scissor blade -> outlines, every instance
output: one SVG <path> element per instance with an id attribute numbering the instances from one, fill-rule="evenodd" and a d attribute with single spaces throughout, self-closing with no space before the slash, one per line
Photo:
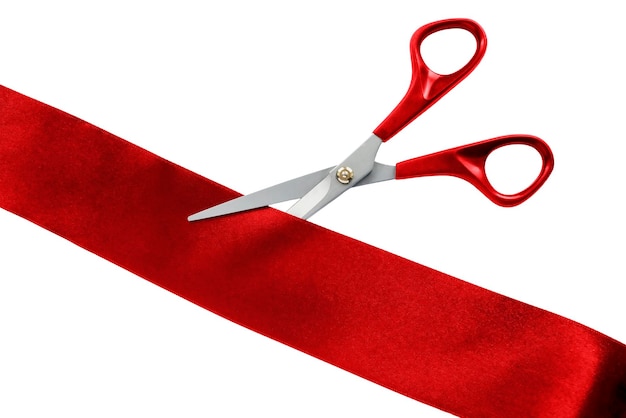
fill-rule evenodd
<path id="1" fill-rule="evenodd" d="M 374 134 L 347 158 L 341 163 L 330 171 L 326 176 L 286 212 L 303 219 L 307 219 L 335 199 L 365 178 L 372 170 L 374 166 L 374 160 L 382 141 L 379 137 Z M 353 174 L 352 180 L 345 184 L 337 180 L 336 174 L 338 169 L 348 167 L 352 170 Z"/>
<path id="2" fill-rule="evenodd" d="M 259 208 L 282 202 L 299 198 L 305 194 L 324 178 L 330 172 L 331 168 L 327 168 L 298 178 L 287 181 L 253 193 L 235 198 L 192 215 L 188 217 L 188 221 L 194 221 L 232 214 L 240 212 Z M 395 175 L 396 167 L 375 162 L 373 170 L 365 178 L 355 185 L 356 187 L 394 179 Z"/>
<path id="3" fill-rule="evenodd" d="M 216 217 L 262 207 L 277 203 L 300 198 L 324 178 L 332 168 L 322 170 L 281 183 L 256 192 L 233 199 L 194 214 L 188 217 L 188 221 L 193 221 Z"/>
<path id="4" fill-rule="evenodd" d="M 396 178 L 396 166 L 382 164 L 382 163 L 375 162 L 374 167 L 370 173 L 353 187 L 357 187 L 385 181 L 392 180 Z"/>

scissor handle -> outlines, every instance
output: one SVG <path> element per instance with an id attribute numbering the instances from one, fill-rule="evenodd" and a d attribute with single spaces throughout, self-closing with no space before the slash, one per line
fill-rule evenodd
<path id="1" fill-rule="evenodd" d="M 450 19 L 430 23 L 418 29 L 413 35 L 410 42 L 410 48 L 412 67 L 412 79 L 408 90 L 404 97 L 396 107 L 378 127 L 372 132 L 384 142 L 390 139 L 466 77 L 478 65 L 485 53 L 487 41 L 485 33 L 481 26 L 472 20 L 466 19 Z M 433 33 L 448 29 L 465 29 L 475 37 L 477 46 L 474 54 L 467 64 L 454 73 L 446 75 L 440 75 L 431 70 L 423 60 L 420 49 L 422 42 Z"/>
<path id="2" fill-rule="evenodd" d="M 519 205 L 530 197 L 542 186 L 549 176 L 554 166 L 553 155 L 548 145 L 538 137 L 526 135 L 509 135 L 495 138 L 404 161 L 396 165 L 396 179 L 401 179 L 425 176 L 446 175 L 458 177 L 467 181 L 473 185 L 493 202 L 501 206 L 508 207 Z M 539 174 L 532 184 L 517 194 L 505 194 L 498 192 L 490 183 L 485 172 L 485 164 L 489 155 L 496 149 L 512 144 L 521 144 L 530 146 L 538 152 L 542 159 L 542 167 Z"/>

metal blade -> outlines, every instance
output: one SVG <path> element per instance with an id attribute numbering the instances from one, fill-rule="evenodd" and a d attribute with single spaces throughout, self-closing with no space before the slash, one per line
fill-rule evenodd
<path id="1" fill-rule="evenodd" d="M 281 183 L 256 192 L 233 199 L 194 214 L 188 217 L 188 221 L 193 221 L 225 215 L 262 207 L 277 203 L 300 198 L 324 178 L 332 168 L 322 170 Z"/>
<path id="2" fill-rule="evenodd" d="M 310 190 L 318 183 L 323 180 L 333 168 L 329 168 L 322 170 L 263 189 L 256 192 L 233 199 L 194 214 L 188 217 L 188 221 L 194 221 L 232 214 L 248 210 L 255 209 L 290 200 L 296 199 L 301 197 Z M 364 178 L 354 187 L 395 179 L 395 166 L 386 165 L 376 162 L 372 171 Z"/>
<path id="3" fill-rule="evenodd" d="M 382 140 L 374 134 L 347 158 L 337 166 L 322 180 L 286 212 L 303 219 L 307 219 L 322 208 L 365 178 L 372 170 L 374 166 L 374 160 L 382 141 Z M 349 169 L 353 174 L 345 184 L 338 180 L 337 173 L 341 169 Z"/>
<path id="4" fill-rule="evenodd" d="M 363 179 L 352 187 L 357 187 L 385 181 L 392 180 L 396 178 L 396 165 L 386 165 L 381 163 L 375 162 L 374 167 L 370 173 Z"/>

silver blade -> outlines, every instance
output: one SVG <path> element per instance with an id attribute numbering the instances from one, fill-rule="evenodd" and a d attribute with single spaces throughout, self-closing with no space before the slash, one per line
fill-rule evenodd
<path id="1" fill-rule="evenodd" d="M 194 221 L 216 217 L 240 212 L 263 207 L 273 204 L 299 198 L 309 191 L 318 183 L 323 180 L 332 169 L 332 167 L 291 180 L 287 181 L 253 193 L 236 198 L 194 214 L 188 217 L 188 221 Z M 395 179 L 395 166 L 385 165 L 376 162 L 373 169 L 365 178 L 354 187 Z"/>
<path id="2" fill-rule="evenodd" d="M 374 166 L 374 160 L 382 141 L 379 137 L 373 135 L 347 158 L 337 166 L 322 180 L 286 212 L 303 219 L 307 219 L 322 208 L 365 178 L 372 170 Z M 337 180 L 336 174 L 337 170 L 342 167 L 349 167 L 354 173 L 350 183 L 344 184 Z"/>
<path id="3" fill-rule="evenodd" d="M 225 215 L 262 207 L 277 203 L 300 198 L 309 190 L 322 180 L 329 172 L 331 168 L 322 170 L 281 183 L 253 193 L 233 199 L 194 214 L 188 217 L 188 221 L 193 221 Z"/>
<path id="4" fill-rule="evenodd" d="M 396 178 L 396 165 L 386 165 L 381 163 L 375 162 L 374 167 L 370 173 L 363 179 L 352 187 L 357 187 L 385 181 L 392 180 Z"/>

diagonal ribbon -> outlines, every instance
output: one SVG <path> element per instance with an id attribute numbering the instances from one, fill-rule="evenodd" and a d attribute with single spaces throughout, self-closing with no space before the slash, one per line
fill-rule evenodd
<path id="1" fill-rule="evenodd" d="M 196 304 L 241 325 L 412 398 L 463 417 L 626 417 L 626 346 L 583 325 L 476 286 L 273 209 L 262 210 L 191 224 L 185 218 L 191 213 L 234 197 L 236 193 L 72 116 L 0 86 L 0 207 L 27 219 L 124 268 Z M 351 258 L 334 256 L 349 247 Z"/>

